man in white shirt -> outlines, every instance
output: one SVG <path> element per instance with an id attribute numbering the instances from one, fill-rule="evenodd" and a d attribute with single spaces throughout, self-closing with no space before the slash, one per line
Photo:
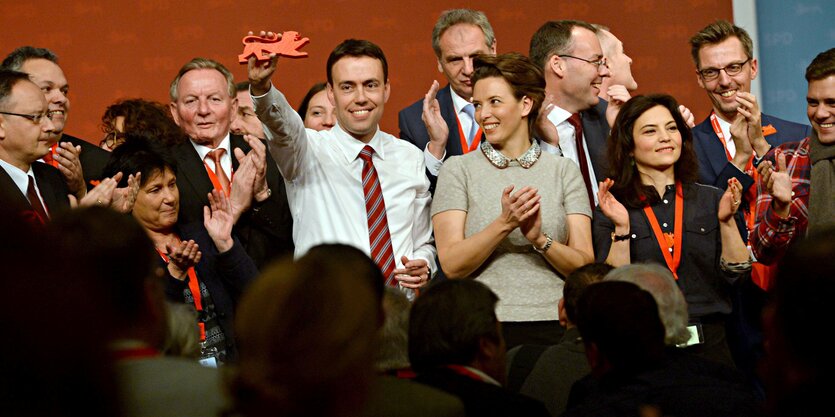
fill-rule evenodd
<path id="1" fill-rule="evenodd" d="M 608 174 L 608 164 L 606 160 L 606 139 L 610 130 L 606 118 L 606 102 L 598 98 L 603 79 L 610 76 L 607 62 L 596 34 L 597 29 L 585 22 L 568 20 L 547 22 L 532 36 L 529 56 L 534 63 L 542 67 L 546 83 L 546 95 L 550 97 L 553 104 L 547 117 L 556 128 L 543 132 L 540 144 L 545 151 L 564 156 L 578 163 L 581 169 L 592 207 L 596 204 L 598 182 L 604 180 Z"/>
<path id="2" fill-rule="evenodd" d="M 438 69 L 447 79 L 448 85 L 439 90 L 433 85 L 441 115 L 445 121 L 449 130 L 449 135 L 431 139 L 422 119 L 423 97 L 398 113 L 400 138 L 409 141 L 423 151 L 428 175 L 433 186 L 446 157 L 465 154 L 478 147 L 482 134 L 474 118 L 474 109 L 471 103 L 472 89 L 470 78 L 473 72 L 473 58 L 481 54 L 496 55 L 496 40 L 492 27 L 483 12 L 467 9 L 452 9 L 442 13 L 435 25 L 432 34 L 433 46 L 438 62 Z"/>
<path id="3" fill-rule="evenodd" d="M 399 285 L 408 293 L 426 284 L 436 267 L 429 208 L 431 201 L 423 154 L 412 145 L 380 130 L 378 124 L 390 92 L 386 59 L 379 47 L 368 41 L 350 39 L 338 45 L 330 55 L 327 64 L 328 96 L 336 110 L 337 125 L 328 131 L 305 130 L 301 119 L 280 92 L 272 86 L 270 80 L 276 68 L 276 57 L 265 63 L 249 62 L 249 77 L 256 113 L 269 132 L 269 149 L 285 179 L 294 220 L 294 237 L 297 258 L 314 246 L 324 243 L 340 243 L 352 245 L 366 252 L 381 267 L 389 285 Z"/>

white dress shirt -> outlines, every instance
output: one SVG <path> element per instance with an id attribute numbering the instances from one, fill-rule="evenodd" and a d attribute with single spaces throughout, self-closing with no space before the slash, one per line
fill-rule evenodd
<path id="1" fill-rule="evenodd" d="M 47 214 L 49 216 L 49 210 L 43 202 L 43 198 L 40 192 L 37 181 L 34 175 L 33 169 L 30 164 L 29 170 L 25 172 L 19 168 L 1 159 L 0 160 L 0 168 L 4 169 L 22 194 L 28 200 L 28 192 L 29 177 L 32 177 L 36 192 L 42 206 Z"/>
<path id="2" fill-rule="evenodd" d="M 446 87 L 450 89 L 454 109 L 463 132 L 469 132 L 475 122 L 463 109 L 469 103 L 471 102 L 459 96 L 451 87 Z M 446 149 L 444 149 L 444 154 L 440 160 L 435 157 L 429 150 L 428 147 L 429 143 L 428 142 L 424 150 L 424 157 L 426 166 L 431 174 L 437 177 L 443 164 L 444 159 L 446 156 Z"/>
<path id="3" fill-rule="evenodd" d="M 548 119 L 556 126 L 559 139 L 559 148 L 540 140 L 542 150 L 558 156 L 560 155 L 574 161 L 579 167 L 579 161 L 575 138 L 575 128 L 568 120 L 572 114 L 555 105 L 549 114 Z M 596 205 L 598 202 L 598 181 L 596 178 L 584 132 L 583 137 L 583 147 L 585 152 L 589 175 L 592 187 L 593 198 Z"/>
<path id="4" fill-rule="evenodd" d="M 319 131 L 304 128 L 302 120 L 280 92 L 273 87 L 267 94 L 253 98 L 257 115 L 270 132 L 268 148 L 284 178 L 294 223 L 293 233 L 296 257 L 300 257 L 317 244 L 340 243 L 354 246 L 369 254 L 370 247 L 365 198 L 361 181 L 363 162 L 357 157 L 366 144 L 353 138 L 337 124 L 331 130 Z M 368 144 L 374 149 L 373 161 L 382 189 L 396 267 L 403 268 L 401 257 L 425 259 L 432 271 L 436 270 L 431 221 L 429 214 L 431 199 L 424 161 L 420 151 L 412 145 L 378 129 Z"/>
<path id="5" fill-rule="evenodd" d="M 221 142 L 217 148 L 211 148 L 207 146 L 195 143 L 192 139 L 190 142 L 199 155 L 200 159 L 206 163 L 213 172 L 217 173 L 213 158 L 206 158 L 209 152 L 215 149 L 225 149 L 225 153 L 221 156 L 220 161 L 222 167 L 227 176 L 230 180 L 233 172 L 232 158 L 233 156 L 230 141 L 230 135 L 227 133 L 226 137 Z"/>
<path id="6" fill-rule="evenodd" d="M 735 143 L 731 137 L 730 131 L 731 123 L 728 122 L 717 116 L 717 120 L 724 138 L 725 142 L 725 146 L 728 152 L 731 156 L 733 158 L 736 152 Z"/>

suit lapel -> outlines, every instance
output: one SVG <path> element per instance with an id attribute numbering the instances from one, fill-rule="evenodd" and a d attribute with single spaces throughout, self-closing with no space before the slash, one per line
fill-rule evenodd
<path id="1" fill-rule="evenodd" d="M 713 129 L 709 118 L 693 128 L 694 139 L 699 141 L 698 146 L 702 148 L 708 160 L 712 172 L 716 175 L 723 171 L 728 162 L 725 149 L 720 140 Z"/>
<path id="2" fill-rule="evenodd" d="M 4 206 L 20 210 L 30 210 L 31 208 L 27 198 L 21 193 L 17 186 L 8 174 L 3 168 L 0 168 L 0 202 Z"/>
<path id="3" fill-rule="evenodd" d="M 607 101 L 602 100 L 593 108 L 582 112 L 582 120 L 584 136 L 589 152 L 596 180 L 601 181 L 608 176 L 608 166 L 606 141 L 609 133 L 608 123 L 605 118 L 605 114 L 607 106 Z"/>
<path id="4" fill-rule="evenodd" d="M 35 162 L 32 167 L 41 196 L 50 216 L 57 211 L 68 206 L 68 197 L 62 194 L 59 188 L 49 178 L 44 170 L 49 169 L 48 166 L 39 162 Z"/>
<path id="5" fill-rule="evenodd" d="M 201 161 L 197 152 L 189 141 L 187 141 L 178 145 L 176 155 L 178 166 L 178 170 L 177 175 L 184 180 L 181 184 L 189 184 L 188 188 L 180 186 L 181 202 L 184 198 L 182 193 L 188 193 L 192 194 L 190 198 L 201 202 L 201 205 L 208 205 L 208 199 L 207 194 L 214 188 L 206 171 L 205 165 Z"/>

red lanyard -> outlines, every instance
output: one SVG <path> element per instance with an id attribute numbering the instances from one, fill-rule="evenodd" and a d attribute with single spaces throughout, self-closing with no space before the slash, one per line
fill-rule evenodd
<path id="1" fill-rule="evenodd" d="M 754 211 L 756 207 L 757 195 L 756 187 L 750 187 L 746 196 L 749 204 L 749 209 L 743 212 L 746 225 L 749 231 L 753 230 L 756 218 Z M 715 112 L 711 112 L 710 118 L 711 124 L 717 136 L 723 145 L 728 161 L 733 160 L 728 150 L 725 138 Z M 758 180 L 758 172 L 753 165 L 754 156 L 752 155 L 747 164 L 746 163 L 745 173 L 753 178 L 755 184 Z M 769 124 L 768 128 L 772 128 L 769 134 L 776 132 Z"/>
<path id="2" fill-rule="evenodd" d="M 459 132 L 459 136 L 461 144 L 461 147 L 463 154 L 470 152 L 478 148 L 479 144 L 478 138 L 480 138 L 482 131 L 480 126 L 473 139 L 472 143 L 468 146 L 467 139 L 464 133 L 460 120 L 456 114 L 456 119 L 458 127 Z M 474 119 L 471 123 L 476 123 Z"/>
<path id="3" fill-rule="evenodd" d="M 491 382 L 482 376 L 471 370 L 466 368 L 465 366 L 457 365 L 446 365 L 446 369 L 447 368 L 461 375 L 478 381 L 485 382 Z"/>
<path id="4" fill-rule="evenodd" d="M 194 301 L 194 306 L 198 313 L 202 312 L 202 298 L 198 279 L 194 267 L 192 266 L 187 270 L 188 278 L 188 285 Z M 202 320 L 198 322 L 200 333 L 201 341 L 205 341 L 205 324 Z M 163 260 L 167 263 L 169 260 L 166 254 L 157 249 L 157 251 Z"/>
<path id="5" fill-rule="evenodd" d="M 682 186 L 681 182 L 677 181 L 676 186 L 675 208 L 674 241 L 672 249 L 665 238 L 657 219 L 650 206 L 646 205 L 643 209 L 650 224 L 654 234 L 668 267 L 673 274 L 676 280 L 678 279 L 677 270 L 680 264 L 682 247 L 683 225 L 683 207 L 684 207 Z"/>
<path id="6" fill-rule="evenodd" d="M 232 182 L 232 178 L 235 176 L 233 171 L 229 179 L 229 190 L 224 191 L 222 185 L 221 185 L 217 176 L 214 171 L 210 168 L 204 160 L 204 165 L 215 190 L 227 193 L 226 194 L 228 198 L 231 192 Z"/>

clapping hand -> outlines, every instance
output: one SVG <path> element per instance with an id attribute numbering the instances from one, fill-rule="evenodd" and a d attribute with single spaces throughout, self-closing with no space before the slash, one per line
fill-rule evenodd
<path id="1" fill-rule="evenodd" d="M 62 142 L 56 147 L 56 151 L 53 157 L 58 163 L 57 167 L 64 178 L 71 192 L 78 198 L 82 198 L 86 195 L 87 190 L 79 157 L 80 158 L 81 146 L 74 146 L 68 142 Z"/>
<path id="2" fill-rule="evenodd" d="M 416 289 L 425 286 L 429 280 L 429 269 L 427 261 L 423 259 L 414 259 L 410 260 L 406 256 L 402 256 L 401 261 L 404 266 L 402 269 L 395 269 L 393 273 L 395 277 L 399 282 L 401 286 L 405 288 Z"/>
<path id="3" fill-rule="evenodd" d="M 422 119 L 429 135 L 430 140 L 429 147 L 430 152 L 439 160 L 443 157 L 449 134 L 449 128 L 442 116 L 440 110 L 440 106 L 436 96 L 439 89 L 439 83 L 434 80 L 423 101 Z"/>
<path id="4" fill-rule="evenodd" d="M 788 217 L 792 194 L 792 181 L 787 169 L 786 156 L 779 149 L 775 152 L 777 166 L 775 170 L 774 165 L 769 161 L 764 161 L 758 165 L 758 169 L 760 176 L 760 180 L 765 186 L 766 190 L 772 197 L 772 205 L 777 214 L 784 218 Z"/>
<path id="5" fill-rule="evenodd" d="M 725 222 L 732 221 L 734 215 L 737 211 L 741 203 L 742 193 L 742 184 L 735 178 L 730 178 L 728 181 L 728 186 L 725 192 L 722 196 L 720 200 L 718 214 L 718 220 L 723 223 Z"/>
<path id="6" fill-rule="evenodd" d="M 171 276 L 181 281 L 185 279 L 189 269 L 199 263 L 202 255 L 196 242 L 190 240 L 185 242 L 180 242 L 174 245 L 168 244 L 165 245 L 169 262 L 168 263 L 168 271 Z"/>
<path id="7" fill-rule="evenodd" d="M 614 183 L 613 179 L 607 179 L 599 183 L 598 196 L 599 206 L 604 215 L 614 223 L 617 234 L 624 234 L 630 231 L 630 224 L 628 212 L 624 206 L 614 197 L 610 190 Z"/>
<path id="8" fill-rule="evenodd" d="M 213 190 L 208 195 L 210 206 L 204 206 L 204 226 L 219 252 L 223 253 L 232 248 L 234 242 L 232 236 L 232 230 L 234 223 L 230 201 L 223 191 Z"/>
<path id="9" fill-rule="evenodd" d="M 501 202 L 502 210 L 501 219 L 513 229 L 517 228 L 525 221 L 532 216 L 536 215 L 540 206 L 541 196 L 538 195 L 538 190 L 532 187 L 527 186 L 511 194 L 515 186 L 512 185 L 505 188 L 502 193 Z"/>
<path id="10" fill-rule="evenodd" d="M 81 206 L 82 207 L 86 207 L 96 205 L 107 207 L 110 206 L 114 198 L 114 193 L 123 176 L 123 175 L 120 171 L 112 177 L 103 179 L 97 186 L 88 192 L 78 201 L 74 195 L 69 195 L 70 203 L 71 207 Z"/>

